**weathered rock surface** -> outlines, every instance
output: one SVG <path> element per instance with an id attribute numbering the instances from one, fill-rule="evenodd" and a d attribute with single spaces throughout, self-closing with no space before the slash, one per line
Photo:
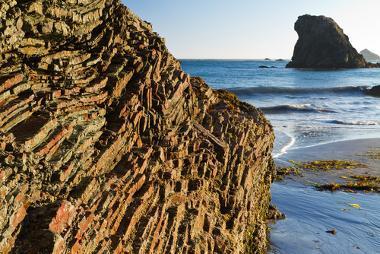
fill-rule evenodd
<path id="1" fill-rule="evenodd" d="M 293 57 L 291 61 L 287 66 L 289 68 L 357 68 L 374 67 L 367 63 L 362 55 L 361 56 L 351 44 L 348 37 L 333 19 L 323 16 L 319 16 L 303 15 L 305 16 L 300 16 L 295 24 L 295 30 L 298 34 L 299 38 L 295 46 Z"/>
<path id="2" fill-rule="evenodd" d="M 0 237 L 0 253 L 265 253 L 267 228 L 265 223 L 270 199 L 269 187 L 274 174 L 271 155 L 274 136 L 272 128 L 262 114 L 251 106 L 240 102 L 231 94 L 221 91 L 212 91 L 201 79 L 191 78 L 181 70 L 179 62 L 168 52 L 162 39 L 153 32 L 149 24 L 140 20 L 116 0 L 0 0 Z"/>
<path id="3" fill-rule="evenodd" d="M 360 54 L 362 54 L 366 61 L 369 62 L 376 63 L 380 62 L 380 56 L 374 53 L 367 49 L 365 49 L 361 51 Z"/>

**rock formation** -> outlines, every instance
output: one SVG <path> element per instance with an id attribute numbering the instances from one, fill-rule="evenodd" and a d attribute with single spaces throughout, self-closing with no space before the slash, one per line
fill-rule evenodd
<path id="1" fill-rule="evenodd" d="M 361 51 L 360 54 L 362 54 L 366 61 L 369 62 L 376 63 L 380 62 L 380 56 L 374 53 L 367 49 L 365 49 Z"/>
<path id="2" fill-rule="evenodd" d="M 376 97 L 380 97 L 380 86 L 375 86 L 373 87 L 366 92 L 366 94 L 372 96 Z"/>
<path id="3" fill-rule="evenodd" d="M 305 16 L 300 16 L 295 24 L 295 30 L 298 34 L 299 38 L 295 46 L 293 57 L 291 61 L 287 66 L 289 68 L 361 68 L 370 67 L 362 56 L 356 50 L 351 44 L 348 37 L 333 19 L 323 16 L 319 16 L 303 15 Z"/>
<path id="4" fill-rule="evenodd" d="M 200 78 L 191 78 L 181 70 L 179 62 L 168 52 L 163 41 L 152 29 L 149 23 L 143 22 L 117 0 L 0 0 L 0 196 L 0 253 L 264 253 L 267 245 L 267 227 L 265 222 L 270 200 L 269 188 L 274 173 L 271 153 L 274 137 L 272 128 L 261 112 L 227 92 L 211 90 Z"/>

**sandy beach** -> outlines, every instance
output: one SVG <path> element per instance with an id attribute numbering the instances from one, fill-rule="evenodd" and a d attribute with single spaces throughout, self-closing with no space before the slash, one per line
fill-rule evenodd
<path id="1" fill-rule="evenodd" d="M 317 183 L 322 184 L 333 182 L 343 182 L 342 176 L 359 175 L 380 176 L 380 158 L 375 156 L 380 153 L 380 139 L 363 139 L 338 142 L 293 150 L 277 160 L 277 164 L 287 166 L 291 160 L 302 162 L 321 160 L 338 160 L 357 161 L 367 166 L 362 168 L 343 170 L 319 171 L 310 171 L 302 172 L 302 176 L 287 176 L 284 181 L 277 182 L 272 185 L 272 193 L 273 203 L 286 215 L 286 219 L 279 221 L 272 226 L 271 235 L 272 248 L 270 253 L 276 254 L 333 253 L 379 253 L 380 245 L 380 223 L 379 219 L 380 195 L 376 193 L 367 193 L 361 192 L 351 193 L 340 191 L 333 192 L 327 191 L 318 191 L 313 185 Z"/>
<path id="2" fill-rule="evenodd" d="M 380 155 L 380 139 L 360 139 L 354 140 L 336 142 L 299 149 L 291 150 L 286 154 L 276 159 L 277 165 L 281 167 L 290 166 L 289 161 L 303 162 L 332 160 L 353 161 L 360 162 L 366 166 L 352 169 L 325 171 L 313 171 L 303 172 L 303 177 L 291 176 L 289 177 L 297 181 L 306 182 L 311 181 L 317 183 L 324 183 L 334 181 L 338 182 L 343 180 L 340 177 L 350 175 L 357 175 L 380 176 L 380 157 L 375 155 Z"/>

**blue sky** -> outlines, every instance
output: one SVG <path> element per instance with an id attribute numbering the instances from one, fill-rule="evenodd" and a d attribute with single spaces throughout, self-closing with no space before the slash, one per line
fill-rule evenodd
<path id="1" fill-rule="evenodd" d="M 152 23 L 155 31 L 165 38 L 169 49 L 177 58 L 236 59 L 283 58 L 290 58 L 296 41 L 298 37 L 293 27 L 297 17 L 304 14 L 325 15 L 334 18 L 350 38 L 352 43 L 359 51 L 366 48 L 380 54 L 380 0 L 375 0 L 122 0 L 126 5 L 142 18 Z"/>

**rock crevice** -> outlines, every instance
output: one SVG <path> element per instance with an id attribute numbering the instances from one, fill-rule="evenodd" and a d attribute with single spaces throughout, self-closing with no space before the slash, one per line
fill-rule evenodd
<path id="1" fill-rule="evenodd" d="M 181 70 L 180 64 L 166 49 L 163 39 L 153 32 L 150 24 L 141 20 L 117 0 L 28 0 L 0 1 L 0 220 L 0 253 L 40 253 L 42 247 L 49 253 L 262 253 L 266 251 L 266 219 L 270 198 L 269 188 L 274 172 L 271 154 L 274 137 L 272 128 L 261 112 L 225 91 L 213 91 L 200 78 L 192 78 Z M 37 236 L 45 244 L 33 244 Z"/>

